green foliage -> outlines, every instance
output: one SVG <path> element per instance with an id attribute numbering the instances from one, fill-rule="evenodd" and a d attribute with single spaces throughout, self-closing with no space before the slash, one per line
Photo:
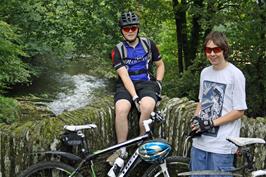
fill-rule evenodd
<path id="1" fill-rule="evenodd" d="M 173 23 L 170 25 L 173 25 L 174 18 L 173 17 L 172 9 L 172 5 L 171 1 L 167 1 L 163 0 L 164 1 L 158 0 L 157 1 L 151 0 L 146 0 L 138 4 L 137 8 L 133 8 L 133 10 L 137 12 L 140 17 L 140 22 L 141 24 L 140 29 L 141 35 L 154 39 L 154 40 L 159 42 L 160 41 L 162 36 L 161 33 L 164 32 L 165 28 L 168 28 L 164 25 L 166 25 L 166 23 Z M 167 41 L 172 43 L 173 40 L 169 40 L 171 41 Z M 169 27 L 172 28 L 173 26 Z M 161 10 L 164 9 L 166 10 Z M 166 31 L 165 34 L 167 33 Z"/>
<path id="2" fill-rule="evenodd" d="M 163 60 L 165 64 L 165 70 L 166 70 L 163 83 L 163 92 L 169 96 L 174 97 L 177 95 L 177 82 L 180 76 L 178 71 L 177 60 L 177 50 L 176 52 L 177 45 L 176 40 L 172 40 L 177 38 L 176 37 L 175 29 L 173 21 L 170 21 L 170 20 L 163 23 L 159 34 L 158 36 L 159 40 L 160 38 L 158 47 L 162 56 Z"/>
<path id="3" fill-rule="evenodd" d="M 246 78 L 246 85 L 247 101 L 249 109 L 248 110 L 248 115 L 253 117 L 262 116 L 266 115 L 266 107 L 265 103 L 266 97 L 266 79 L 265 75 L 266 65 L 265 58 L 266 60 L 266 55 L 265 51 L 266 45 L 265 41 L 266 37 L 266 28 L 265 23 L 266 17 L 265 13 L 266 9 L 266 3 L 258 4 L 253 1 L 248 1 L 244 3 L 241 3 L 233 9 L 232 14 L 235 14 L 235 16 L 232 15 L 233 20 L 230 25 L 227 26 L 227 33 L 229 38 L 231 42 L 232 52 L 231 58 L 234 63 L 242 69 Z"/>
<path id="4" fill-rule="evenodd" d="M 175 25 L 173 20 L 166 20 L 162 25 L 160 32 L 158 36 L 160 43 L 159 47 L 164 61 L 166 70 L 164 80 L 163 89 L 165 94 L 171 97 L 187 97 L 196 101 L 198 96 L 199 82 L 199 77 L 201 69 L 207 64 L 207 60 L 202 57 L 195 60 L 193 65 L 188 68 L 189 69 L 180 74 L 178 70 L 177 53 L 177 43 L 176 41 L 177 37 L 176 32 Z"/>
<path id="5" fill-rule="evenodd" d="M 6 21 L 11 24 L 20 28 L 18 32 L 23 36 L 22 40 L 23 40 L 26 46 L 25 46 L 30 56 L 38 55 L 40 54 L 55 53 L 58 55 L 62 55 L 66 53 L 65 47 L 69 51 L 73 50 L 74 46 L 70 46 L 71 42 L 71 36 L 68 36 L 69 30 L 69 25 L 70 23 L 66 20 L 70 17 L 67 4 L 62 1 L 35 1 L 27 0 L 25 1 L 4 1 L 0 3 L 0 5 L 2 8 L 0 12 L 0 19 L 2 16 L 2 20 Z"/>
<path id="6" fill-rule="evenodd" d="M 1 22 L 0 31 L 0 91 L 11 84 L 27 82 L 32 71 L 49 65 L 55 62 L 54 66 L 63 67 L 69 63 L 64 57 L 70 58 L 82 54 L 94 56 L 95 65 L 87 64 L 89 70 L 94 69 L 106 76 L 113 77 L 115 72 L 111 70 L 110 51 L 122 38 L 117 24 L 121 12 L 131 10 L 136 12 L 140 17 L 141 24 L 140 34 L 154 40 L 159 46 L 166 68 L 164 83 L 164 93 L 172 97 L 180 97 L 184 96 L 197 100 L 199 74 L 202 68 L 207 65 L 207 60 L 202 56 L 201 47 L 206 34 L 213 29 L 225 32 L 229 39 L 233 52 L 230 58 L 232 62 L 242 69 L 247 79 L 247 99 L 249 106 L 249 114 L 262 116 L 266 114 L 265 110 L 266 90 L 266 79 L 263 74 L 266 68 L 265 55 L 265 27 L 265 3 L 256 4 L 260 1 L 248 0 L 244 1 L 234 0 L 222 1 L 218 0 L 174 1 L 159 0 L 129 1 L 118 0 L 114 1 L 102 0 L 87 0 L 83 1 L 65 0 L 35 1 L 29 0 L 20 1 L 10 0 L 1 0 L 0 5 L 0 20 L 8 23 Z M 176 22 L 175 18 L 177 14 L 185 15 L 181 22 L 182 34 L 177 35 Z M 20 60 L 21 56 L 26 56 L 23 51 L 27 52 L 27 60 Z M 187 48 L 178 54 L 178 47 Z M 178 4 L 174 10 L 173 7 L 174 2 Z M 33 65 L 26 65 L 26 61 Z M 184 66 L 177 66 L 180 62 Z M 185 71 L 178 71 L 184 67 Z M 177 40 L 182 43 L 177 44 Z M 16 34 L 20 35 L 19 39 Z"/>
<path id="7" fill-rule="evenodd" d="M 203 68 L 208 65 L 208 60 L 203 56 L 199 56 L 191 66 L 185 71 L 182 74 L 176 73 L 176 75 L 171 75 L 173 76 L 168 77 L 168 74 L 173 74 L 173 72 L 172 72 L 175 68 L 175 71 L 177 66 L 178 65 L 167 62 L 166 65 L 171 71 L 166 75 L 165 80 L 166 78 L 166 86 L 165 90 L 168 96 L 173 97 L 186 97 L 193 100 L 198 100 L 198 96 L 200 73 Z"/>
<path id="8" fill-rule="evenodd" d="M 18 119 L 19 115 L 19 111 L 16 100 L 9 98 L 4 97 L 0 95 L 0 123 L 3 123 L 10 124 L 14 122 Z"/>
<path id="9" fill-rule="evenodd" d="M 20 43 L 19 38 L 14 32 L 12 28 L 6 23 L 2 21 L 0 21 L 0 92 L 9 85 L 26 82 L 30 80 L 27 79 L 30 77 L 30 72 L 27 65 L 21 61 L 20 57 L 25 56 L 26 56 L 25 52 L 23 52 L 22 47 Z"/>
<path id="10" fill-rule="evenodd" d="M 196 83 L 199 79 L 199 74 L 202 68 L 207 65 L 207 61 L 201 54 L 201 46 L 205 36 L 211 29 L 225 32 L 229 40 L 232 51 L 229 60 L 232 62 L 242 70 L 246 78 L 246 84 L 247 102 L 249 108 L 247 112 L 249 116 L 257 117 L 266 115 L 266 107 L 265 103 L 266 97 L 266 80 L 265 76 L 266 64 L 265 59 L 266 55 L 265 50 L 266 46 L 265 39 L 266 29 L 265 22 L 266 18 L 265 13 L 266 3 L 255 1 L 250 0 L 239 3 L 238 0 L 223 1 L 213 0 L 215 1 L 203 0 L 203 7 L 196 6 L 193 2 L 186 4 L 187 9 L 185 9 L 187 14 L 184 33 L 191 35 L 187 32 L 192 29 L 192 22 L 190 21 L 194 15 L 200 15 L 199 21 L 201 30 L 199 42 L 199 46 L 197 48 L 197 56 L 191 67 L 179 75 L 177 70 L 178 66 L 174 61 L 167 59 L 166 62 L 167 72 L 164 82 L 169 88 L 164 89 L 168 95 L 181 97 L 182 96 L 186 96 L 192 99 L 197 100 L 195 96 L 198 92 L 197 84 Z M 175 37 L 171 35 L 174 29 L 166 30 L 163 27 L 162 32 L 163 39 L 161 44 L 165 47 L 169 47 L 173 44 L 171 40 L 175 39 Z M 167 37 L 170 39 L 164 41 Z M 184 41 L 182 41 L 182 45 L 184 45 Z M 171 72 L 170 76 L 167 75 Z M 174 69 L 176 73 L 172 71 Z"/>

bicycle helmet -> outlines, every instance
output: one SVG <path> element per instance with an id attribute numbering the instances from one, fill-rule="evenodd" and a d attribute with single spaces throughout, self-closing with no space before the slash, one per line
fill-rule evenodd
<path id="1" fill-rule="evenodd" d="M 138 152 L 141 158 L 145 161 L 153 163 L 159 162 L 159 163 L 163 161 L 165 159 L 172 149 L 170 144 L 167 141 L 163 140 L 159 139 L 161 140 L 152 140 L 145 143 L 138 148 Z"/>
<path id="2" fill-rule="evenodd" d="M 139 19 L 137 15 L 135 13 L 131 12 L 126 12 L 122 14 L 120 20 L 119 19 L 119 24 L 120 28 L 122 28 L 126 26 L 135 25 L 139 25 L 140 23 L 139 24 Z"/>

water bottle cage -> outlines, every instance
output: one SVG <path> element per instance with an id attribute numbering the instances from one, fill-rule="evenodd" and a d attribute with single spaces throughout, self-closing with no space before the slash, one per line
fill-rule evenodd
<path id="1" fill-rule="evenodd" d="M 118 175 L 121 170 L 121 167 L 118 166 L 118 164 L 114 164 L 113 169 L 114 172 L 116 176 Z"/>
<path id="2" fill-rule="evenodd" d="M 115 161 L 113 166 L 112 167 L 109 171 L 107 175 L 110 177 L 114 177 L 118 176 L 118 175 L 122 169 L 124 165 L 124 160 L 122 158 L 118 157 Z"/>

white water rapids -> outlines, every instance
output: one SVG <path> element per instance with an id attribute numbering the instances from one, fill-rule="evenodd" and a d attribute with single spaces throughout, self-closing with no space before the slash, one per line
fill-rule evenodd
<path id="1" fill-rule="evenodd" d="M 96 89 L 104 86 L 104 81 L 96 78 L 95 77 L 84 74 L 80 74 L 71 76 L 72 75 L 66 74 L 62 74 L 64 75 L 60 77 L 61 82 L 71 82 L 72 84 L 72 88 L 70 89 L 65 89 L 65 91 L 58 93 L 55 100 L 47 104 L 48 108 L 56 115 L 58 115 L 65 111 L 71 111 L 85 106 L 89 104 L 93 97 L 93 96 L 92 92 Z"/>

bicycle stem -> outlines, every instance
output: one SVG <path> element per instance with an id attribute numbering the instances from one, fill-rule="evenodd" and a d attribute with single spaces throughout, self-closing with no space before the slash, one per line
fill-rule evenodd
<path id="1" fill-rule="evenodd" d="M 144 127 L 146 132 L 150 132 L 150 126 L 149 125 L 154 121 L 151 119 L 147 119 L 149 120 L 145 120 L 143 121 Z"/>

